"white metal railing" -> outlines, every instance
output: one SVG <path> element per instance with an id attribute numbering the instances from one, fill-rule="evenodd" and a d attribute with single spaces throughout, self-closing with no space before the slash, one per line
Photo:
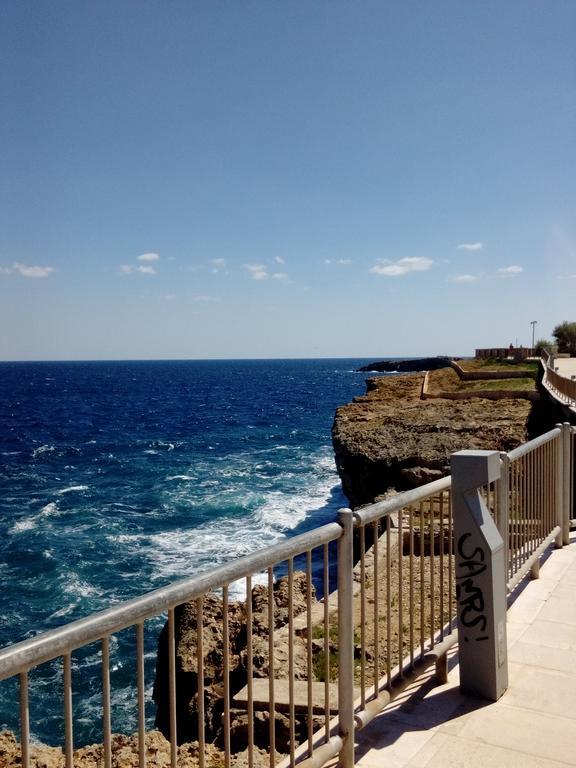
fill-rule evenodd
<path id="1" fill-rule="evenodd" d="M 571 428 L 569 424 L 564 424 L 507 453 L 501 453 L 502 470 L 500 480 L 497 484 L 497 523 L 506 550 L 508 589 L 512 590 L 529 571 L 536 577 L 540 555 L 552 541 L 558 546 L 569 543 L 569 505 L 571 482 Z"/>
<path id="2" fill-rule="evenodd" d="M 74 765 L 75 653 L 88 644 L 99 643 L 102 726 L 102 765 L 109 768 L 113 762 L 115 705 L 110 673 L 110 647 L 116 634 L 133 626 L 135 664 L 134 701 L 139 731 L 131 743 L 139 766 L 146 766 L 149 732 L 145 714 L 146 693 L 151 683 L 144 664 L 145 632 L 150 630 L 150 618 L 168 614 L 161 639 L 155 691 L 161 709 L 157 719 L 166 737 L 170 763 L 175 768 L 184 743 L 197 742 L 199 767 L 204 768 L 208 743 L 219 742 L 224 768 L 229 768 L 235 739 L 246 743 L 248 768 L 254 767 L 258 746 L 269 749 L 269 764 L 321 766 L 337 754 L 343 768 L 353 766 L 354 734 L 383 710 L 392 698 L 430 664 L 436 664 L 436 676 L 442 681 L 447 675 L 446 652 L 457 641 L 454 538 L 450 477 L 354 511 L 341 510 L 337 521 L 238 560 L 0 650 L 0 680 L 19 677 L 21 766 L 28 768 L 34 749 L 29 704 L 29 678 L 38 664 L 58 664 L 62 675 L 63 750 L 68 768 Z M 549 544 L 567 544 L 571 509 L 575 434 L 569 425 L 563 425 L 506 454 L 500 454 L 500 479 L 482 488 L 482 495 L 495 521 L 506 549 L 506 578 L 510 591 L 528 571 L 537 576 L 539 558 Z M 231 587 L 241 579 L 246 599 L 233 601 Z M 337 591 L 332 588 L 337 565 Z M 213 638 L 218 624 L 216 652 Z M 264 742 L 258 741 L 264 725 Z"/>
<path id="3" fill-rule="evenodd" d="M 575 378 L 569 379 L 559 374 L 554 367 L 554 355 L 543 349 L 541 357 L 544 372 L 543 381 L 544 386 L 551 392 L 555 398 L 567 405 L 576 406 L 576 382 Z"/>

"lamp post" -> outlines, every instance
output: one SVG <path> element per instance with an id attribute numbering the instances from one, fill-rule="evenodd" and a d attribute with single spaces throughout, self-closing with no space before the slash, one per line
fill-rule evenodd
<path id="1" fill-rule="evenodd" d="M 537 323 L 536 319 L 535 321 L 531 321 L 530 323 L 532 326 L 532 350 L 534 350 L 535 338 L 535 327 Z"/>

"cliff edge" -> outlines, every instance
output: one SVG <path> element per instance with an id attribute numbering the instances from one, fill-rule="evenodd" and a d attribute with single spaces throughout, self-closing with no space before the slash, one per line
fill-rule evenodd
<path id="1" fill-rule="evenodd" d="M 353 508 L 369 503 L 392 489 L 399 491 L 410 489 L 448 474 L 450 454 L 461 449 L 488 449 L 508 451 L 527 440 L 527 427 L 532 405 L 527 399 L 488 400 L 480 398 L 457 401 L 440 399 L 422 400 L 421 395 L 424 374 L 406 374 L 367 379 L 367 394 L 337 409 L 332 431 L 336 463 L 344 491 Z"/>

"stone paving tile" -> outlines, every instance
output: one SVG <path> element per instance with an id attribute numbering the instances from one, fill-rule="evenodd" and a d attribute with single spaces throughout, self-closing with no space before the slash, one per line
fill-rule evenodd
<path id="1" fill-rule="evenodd" d="M 488 744 L 554 761 L 565 762 L 574 755 L 576 743 L 576 728 L 573 719 L 550 715 L 532 710 L 527 710 L 501 704 L 495 704 L 475 712 L 473 716 L 466 718 L 456 733 L 451 733 L 450 724 L 440 727 L 439 732 L 448 733 L 470 741 Z"/>
<path id="2" fill-rule="evenodd" d="M 562 624 L 568 624 L 576 626 L 576 595 L 571 599 L 557 598 L 554 593 L 546 603 L 539 613 L 538 618 L 544 621 L 554 622 Z"/>
<path id="3" fill-rule="evenodd" d="M 532 597 L 527 594 L 521 596 L 509 609 L 507 615 L 507 624 L 519 623 L 530 623 L 537 618 L 544 607 L 546 603 L 545 599 L 540 597 Z"/>
<path id="4" fill-rule="evenodd" d="M 574 625 L 567 625 L 556 622 L 544 621 L 538 619 L 527 628 L 525 630 L 521 637 L 522 642 L 542 646 L 546 648 L 554 648 L 564 650 L 576 650 L 576 633 Z"/>
<path id="5" fill-rule="evenodd" d="M 573 644 L 566 647 L 555 645 L 543 645 L 535 641 L 527 640 L 527 631 L 521 639 L 512 645 L 508 654 L 509 662 L 545 668 L 550 670 L 563 671 L 573 674 L 576 670 L 576 636 L 573 637 Z M 548 631 L 558 625 L 548 622 Z M 556 652 L 561 649 L 561 653 Z M 574 683 L 576 687 L 576 679 Z"/>
<path id="6" fill-rule="evenodd" d="M 406 764 L 406 768 L 563 768 L 574 763 L 560 762 L 523 753 L 513 751 L 487 744 L 462 740 L 456 737 L 438 733 Z M 382 762 L 380 768 L 385 768 Z"/>
<path id="7" fill-rule="evenodd" d="M 509 664 L 509 673 L 514 666 L 522 670 L 522 674 L 514 680 L 514 684 L 510 687 L 501 701 L 502 705 L 527 709 L 576 720 L 576 710 L 574 706 L 576 687 L 576 671 L 562 671 L 546 669 L 539 667 L 513 664 Z M 576 748 L 576 723 L 574 729 L 574 743 Z"/>

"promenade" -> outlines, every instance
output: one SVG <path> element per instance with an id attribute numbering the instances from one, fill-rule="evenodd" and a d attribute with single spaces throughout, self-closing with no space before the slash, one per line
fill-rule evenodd
<path id="1" fill-rule="evenodd" d="M 435 686 L 431 674 L 426 685 L 409 688 L 393 705 L 357 734 L 356 764 L 362 768 L 500 768 L 558 768 L 576 765 L 576 536 L 573 532 L 570 545 L 551 552 L 542 566 L 538 580 L 528 582 L 510 606 L 507 617 L 509 676 L 509 688 L 498 702 L 492 703 L 464 696 L 459 692 L 459 673 L 456 650 L 451 653 L 448 684 Z"/>
<path id="2" fill-rule="evenodd" d="M 557 372 L 562 376 L 568 379 L 572 376 L 576 376 L 576 360 L 575 356 L 570 358 L 556 358 L 554 364 L 557 369 Z"/>

